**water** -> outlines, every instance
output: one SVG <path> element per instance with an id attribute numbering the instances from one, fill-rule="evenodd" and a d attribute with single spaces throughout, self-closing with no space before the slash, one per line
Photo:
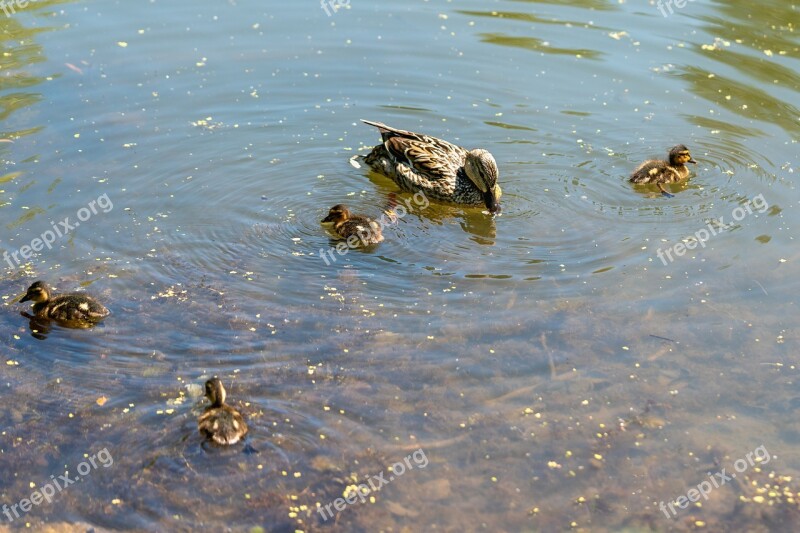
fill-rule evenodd
<path id="1" fill-rule="evenodd" d="M 4 261 L 0 428 L 0 502 L 11 506 L 105 449 L 113 459 L 11 523 L 39 528 L 78 522 L 106 529 L 363 530 L 620 531 L 705 529 L 790 530 L 800 522 L 797 503 L 800 427 L 792 415 L 798 405 L 794 238 L 798 131 L 798 6 L 791 2 L 690 2 L 666 18 L 649 2 L 572 1 L 352 2 L 328 14 L 315 2 L 172 2 L 38 2 L 0 19 L 4 30 L 2 139 L 0 153 L 7 169 L 0 181 L 1 248 L 11 254 L 93 202 L 107 206 L 19 266 Z M 361 117 L 491 150 L 500 167 L 504 214 L 492 220 L 479 210 L 433 204 L 415 209 L 385 231 L 386 241 L 373 250 L 350 252 L 327 264 L 320 254 L 334 245 L 318 224 L 332 205 L 343 202 L 371 216 L 410 198 L 386 179 L 350 165 L 350 157 L 368 152 L 380 137 Z M 18 299 L 33 279 L 45 279 L 63 292 L 83 288 L 99 297 L 114 314 L 94 330 L 53 329 L 43 341 L 32 336 Z M 246 446 L 225 451 L 203 448 L 196 426 L 203 380 L 219 375 L 252 429 Z M 636 164 L 685 142 L 698 162 L 695 176 L 669 199 L 625 180 Z M 761 447 L 770 453 L 687 510 L 660 508 Z M 318 510 L 400 463 L 404 473 L 327 521 Z M 681 256 L 674 247 L 709 226 L 721 230 Z"/>

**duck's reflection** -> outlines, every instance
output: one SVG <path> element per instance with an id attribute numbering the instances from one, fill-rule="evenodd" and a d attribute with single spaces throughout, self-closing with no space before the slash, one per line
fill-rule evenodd
<path id="1" fill-rule="evenodd" d="M 412 193 L 404 193 L 388 192 L 385 211 L 393 223 L 409 214 L 413 214 L 439 225 L 450 224 L 455 221 L 467 233 L 471 235 L 474 242 L 485 245 L 494 245 L 496 237 L 496 217 L 488 213 L 486 209 L 475 207 L 467 207 L 444 204 L 432 204 L 422 192 Z"/>
<path id="2" fill-rule="evenodd" d="M 28 325 L 31 336 L 39 340 L 44 340 L 52 331 L 54 325 L 61 328 L 70 329 L 91 329 L 99 324 L 96 322 L 77 320 L 53 320 L 39 316 L 33 315 L 24 311 L 19 314 L 28 319 L 29 323 Z"/>

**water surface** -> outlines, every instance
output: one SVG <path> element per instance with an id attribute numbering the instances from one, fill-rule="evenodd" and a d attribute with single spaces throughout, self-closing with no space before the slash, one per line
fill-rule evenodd
<path id="1" fill-rule="evenodd" d="M 446 530 L 549 531 L 790 530 L 800 522 L 798 423 L 795 247 L 798 195 L 794 185 L 800 128 L 798 6 L 791 2 L 693 1 L 666 17 L 650 2 L 574 1 L 351 2 L 328 15 L 316 2 L 106 2 L 38 2 L 0 21 L 3 28 L 2 126 L 0 196 L 1 250 L 12 253 L 105 194 L 112 205 L 18 265 L 4 261 L 0 428 L 0 503 L 11 505 L 104 448 L 114 459 L 13 522 L 6 527 L 84 524 L 108 529 L 302 531 Z M 371 216 L 411 199 L 389 180 L 350 165 L 351 156 L 365 154 L 380 138 L 362 117 L 492 151 L 502 172 L 503 215 L 492 219 L 479 209 L 433 204 L 415 209 L 386 229 L 384 244 L 324 261 L 320 256 L 334 244 L 318 224 L 331 206 L 342 202 Z M 45 279 L 62 291 L 88 290 L 112 309 L 112 316 L 94 330 L 53 329 L 43 340 L 33 336 L 18 300 L 34 279 Z M 204 379 L 218 374 L 252 428 L 246 446 L 219 451 L 203 447 L 196 426 Z M 636 164 L 685 142 L 699 163 L 689 183 L 673 186 L 673 199 L 626 182 Z M 695 505 L 667 517 L 658 504 L 670 502 L 763 445 L 770 456 Z M 328 521 L 318 511 L 408 457 L 406 472 Z M 708 226 L 722 230 L 680 256 L 674 249 Z"/>

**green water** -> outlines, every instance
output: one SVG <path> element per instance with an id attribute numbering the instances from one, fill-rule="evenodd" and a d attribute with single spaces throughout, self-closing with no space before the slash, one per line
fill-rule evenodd
<path id="1" fill-rule="evenodd" d="M 800 135 L 800 15 L 794 2 L 690 1 L 667 16 L 646 0 L 350 2 L 328 13 L 318 2 L 41 1 L 0 16 L 0 140 L 4 171 L 0 180 L 0 252 L 9 252 L 0 281 L 0 504 L 13 505 L 92 458 L 113 457 L 12 521 L 0 513 L 0 528 L 181 530 L 288 531 L 727 531 L 789 531 L 800 526 L 800 442 L 796 292 L 797 158 Z M 337 202 L 374 216 L 413 197 L 348 160 L 377 144 L 379 136 L 362 117 L 491 151 L 499 165 L 503 215 L 438 204 L 418 207 L 386 229 L 379 247 L 322 260 L 333 243 L 318 223 Z M 44 340 L 33 336 L 18 299 L 36 278 L 63 291 L 86 289 L 114 313 L 91 330 L 52 329 Z M 195 421 L 203 409 L 202 383 L 217 374 L 251 427 L 246 444 L 223 451 L 203 446 Z M 636 164 L 685 143 L 698 163 L 688 184 L 672 185 L 672 199 L 626 182 Z M 738 475 L 685 509 L 661 509 L 725 468 Z M 66 218 L 81 224 L 25 259 L 20 251 Z M 333 503 L 382 474 L 387 484 L 337 511 Z M 733 467 L 760 447 L 769 457 L 738 471 Z"/>

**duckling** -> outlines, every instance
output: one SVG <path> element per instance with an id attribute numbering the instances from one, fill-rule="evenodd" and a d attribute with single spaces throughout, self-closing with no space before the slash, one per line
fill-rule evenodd
<path id="1" fill-rule="evenodd" d="M 656 184 L 664 196 L 673 197 L 664 187 L 664 183 L 674 183 L 682 180 L 688 178 L 690 171 L 685 165 L 686 162 L 696 164 L 688 149 L 685 145 L 681 144 L 670 148 L 668 161 L 662 160 L 650 160 L 646 161 L 637 167 L 630 176 L 630 182 L 640 184 Z"/>
<path id="2" fill-rule="evenodd" d="M 491 153 L 484 149 L 468 150 L 438 138 L 390 127 L 382 123 L 362 120 L 366 124 L 377 127 L 384 142 L 376 146 L 363 160 L 374 170 L 392 179 L 401 189 L 411 192 L 421 191 L 432 198 L 462 205 L 485 205 L 491 214 L 495 214 L 501 211 L 499 200 L 502 192 L 497 182 L 499 173 L 496 162 Z"/>
<path id="3" fill-rule="evenodd" d="M 240 441 L 248 433 L 248 427 L 242 415 L 233 408 L 225 404 L 226 392 L 220 379 L 215 377 L 205 382 L 205 395 L 212 403 L 199 418 L 198 423 L 199 431 L 208 439 L 218 445 L 232 445 Z"/>
<path id="4" fill-rule="evenodd" d="M 34 301 L 33 311 L 37 319 L 50 319 L 77 327 L 81 324 L 93 324 L 99 322 L 110 314 L 109 310 L 92 297 L 81 293 L 73 293 L 51 297 L 51 289 L 44 281 L 36 281 L 28 289 L 25 295 L 19 302 Z"/>
<path id="5" fill-rule="evenodd" d="M 361 245 L 368 245 L 380 243 L 384 240 L 381 229 L 382 224 L 363 215 L 354 215 L 344 204 L 338 204 L 331 208 L 327 217 L 320 222 L 325 225 L 332 225 L 332 231 L 338 238 L 350 241 L 352 237 L 359 240 Z"/>

